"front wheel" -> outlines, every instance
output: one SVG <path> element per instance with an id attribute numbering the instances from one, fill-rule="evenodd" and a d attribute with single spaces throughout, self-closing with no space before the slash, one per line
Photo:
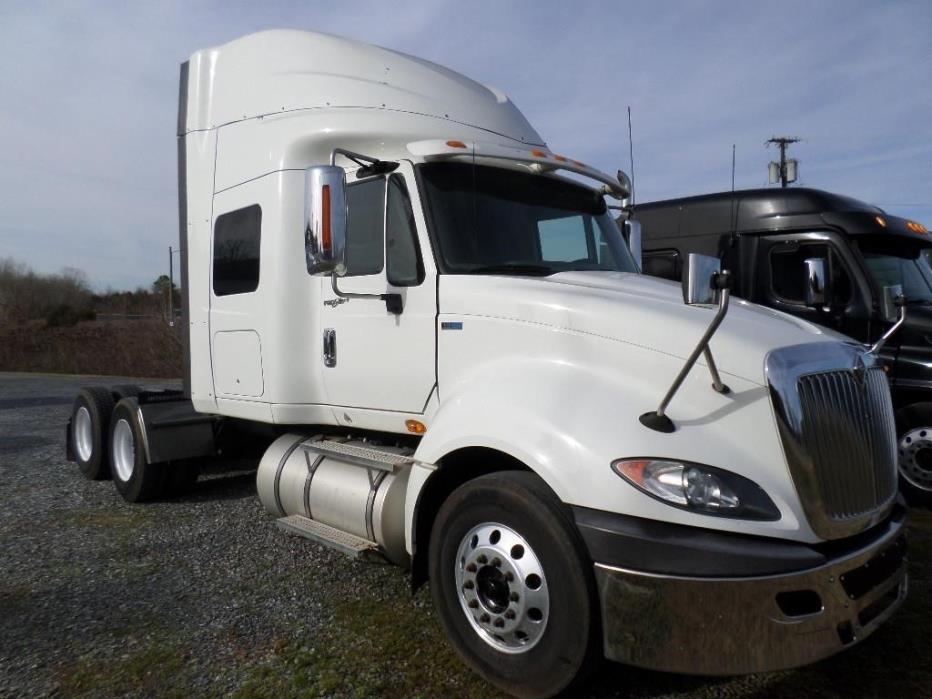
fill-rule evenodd
<path id="1" fill-rule="evenodd" d="M 599 638 L 598 608 L 592 571 L 582 543 L 566 509 L 536 475 L 522 472 L 502 472 L 476 478 L 457 489 L 442 506 L 432 528 L 429 557 L 431 589 L 434 602 L 451 642 L 464 660 L 490 682 L 515 696 L 550 697 L 582 681 L 598 660 Z"/>
<path id="2" fill-rule="evenodd" d="M 927 507 L 932 506 L 932 404 L 918 404 L 905 407 L 897 413 L 898 439 L 898 462 L 901 490 L 910 503 Z"/>

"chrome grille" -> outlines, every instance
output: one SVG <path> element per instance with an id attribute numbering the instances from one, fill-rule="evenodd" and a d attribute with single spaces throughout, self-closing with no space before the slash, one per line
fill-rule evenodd
<path id="1" fill-rule="evenodd" d="M 819 373 L 801 377 L 798 384 L 802 415 L 801 446 L 811 457 L 815 468 L 819 491 L 828 516 L 834 520 L 847 520 L 872 512 L 889 501 L 896 489 L 896 445 L 893 411 L 886 377 L 880 366 L 858 372 L 848 370 Z"/>
<path id="2" fill-rule="evenodd" d="M 826 540 L 849 536 L 870 527 L 886 514 L 892 505 L 897 486 L 895 425 L 888 383 L 877 359 L 855 343 L 818 342 L 783 348 L 770 353 L 765 362 L 768 381 L 786 457 L 801 503 L 814 532 Z"/>

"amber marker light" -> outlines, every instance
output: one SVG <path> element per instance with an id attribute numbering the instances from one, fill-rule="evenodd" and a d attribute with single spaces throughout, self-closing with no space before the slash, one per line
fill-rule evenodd
<path id="1" fill-rule="evenodd" d="M 531 151 L 531 154 L 536 157 L 543 158 L 547 157 L 547 153 L 544 151 L 539 149 L 535 149 Z"/>
<path id="2" fill-rule="evenodd" d="M 426 433 L 427 429 L 426 425 L 419 421 L 411 419 L 405 420 L 405 425 L 408 431 L 414 434 L 420 435 Z"/>
<path id="3" fill-rule="evenodd" d="M 457 140 L 450 140 L 446 142 L 446 146 L 453 148 L 458 148 L 463 149 L 468 148 L 464 142 Z"/>
<path id="4" fill-rule="evenodd" d="M 649 462 L 648 460 L 626 460 L 622 461 L 617 461 L 611 464 L 618 474 L 626 478 L 640 487 L 644 488 L 644 472 Z"/>
<path id="5" fill-rule="evenodd" d="M 567 162 L 568 159 L 564 156 L 560 155 L 554 155 L 554 159 L 560 162 Z"/>
<path id="6" fill-rule="evenodd" d="M 877 224 L 884 228 L 886 228 L 887 224 L 885 219 L 881 216 L 877 215 L 879 216 L 875 216 L 875 220 Z"/>

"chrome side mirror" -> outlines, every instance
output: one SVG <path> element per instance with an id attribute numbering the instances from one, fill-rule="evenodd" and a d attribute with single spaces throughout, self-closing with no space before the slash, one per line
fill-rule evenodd
<path id="1" fill-rule="evenodd" d="M 629 219 L 624 221 L 624 233 L 629 248 L 635 260 L 639 270 L 642 270 L 642 258 L 643 254 L 641 225 L 639 221 Z"/>
<path id="2" fill-rule="evenodd" d="M 714 278 L 721 272 L 721 261 L 715 257 L 694 253 L 689 253 L 682 277 L 682 287 L 684 303 L 688 305 L 709 305 L 718 303 L 719 290 L 713 283 Z"/>
<path id="3" fill-rule="evenodd" d="M 900 313 L 899 307 L 902 305 L 903 293 L 902 285 L 893 285 L 891 286 L 884 286 L 882 290 L 881 309 L 881 313 L 885 322 L 894 322 L 898 320 Z"/>
<path id="4" fill-rule="evenodd" d="M 825 258 L 808 258 L 804 260 L 806 277 L 805 288 L 805 302 L 808 307 L 821 307 L 826 304 L 827 296 L 827 264 Z"/>
<path id="5" fill-rule="evenodd" d="M 906 321 L 906 299 L 903 293 L 901 285 L 884 286 L 881 312 L 887 322 L 893 322 L 893 325 L 867 350 L 871 354 L 877 354 L 886 343 L 899 329 Z"/>
<path id="6" fill-rule="evenodd" d="M 304 233 L 306 261 L 308 272 L 314 275 L 344 274 L 347 215 L 345 173 L 342 167 L 330 165 L 319 165 L 305 169 Z"/>

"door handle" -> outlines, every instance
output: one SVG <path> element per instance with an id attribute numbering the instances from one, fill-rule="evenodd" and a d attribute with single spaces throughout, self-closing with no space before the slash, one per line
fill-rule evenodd
<path id="1" fill-rule="evenodd" d="M 336 331 L 332 328 L 328 328 L 324 330 L 323 339 L 323 359 L 325 366 L 331 368 L 336 366 L 337 357 L 336 354 L 337 350 L 336 341 Z"/>

